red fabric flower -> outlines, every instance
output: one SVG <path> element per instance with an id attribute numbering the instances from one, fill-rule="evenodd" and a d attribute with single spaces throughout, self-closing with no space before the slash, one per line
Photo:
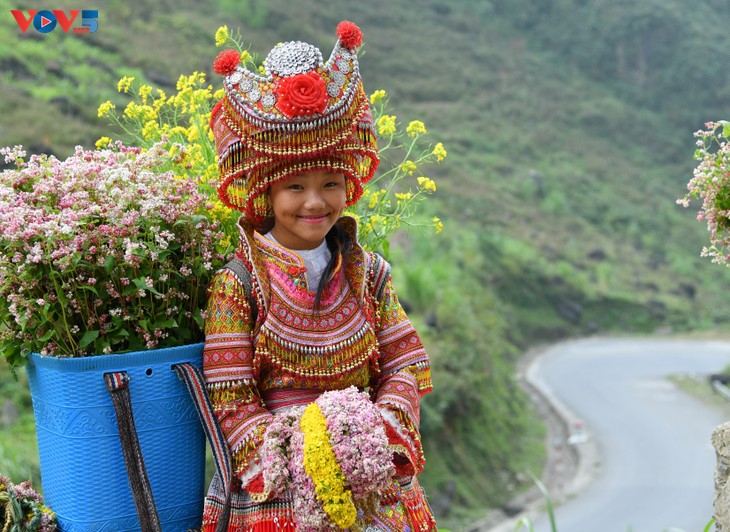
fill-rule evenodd
<path id="1" fill-rule="evenodd" d="M 337 27 L 337 34 L 342 45 L 347 48 L 350 49 L 358 47 L 362 44 L 362 33 L 359 27 L 351 21 L 341 21 Z"/>
<path id="2" fill-rule="evenodd" d="M 316 72 L 311 71 L 305 74 L 300 74 L 280 80 L 275 92 L 277 96 L 277 102 L 276 106 L 279 110 L 290 118 L 297 116 L 307 116 L 324 112 L 329 100 L 324 79 Z"/>
<path id="3" fill-rule="evenodd" d="M 225 50 L 219 53 L 213 63 L 214 71 L 220 75 L 228 75 L 233 73 L 240 62 L 241 57 L 239 52 L 235 50 L 229 49 L 230 50 Z"/>

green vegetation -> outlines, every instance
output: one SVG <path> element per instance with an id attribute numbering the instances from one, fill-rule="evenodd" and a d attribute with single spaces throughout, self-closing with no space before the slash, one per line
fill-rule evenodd
<path id="1" fill-rule="evenodd" d="M 115 91 L 118 79 L 129 74 L 171 93 L 180 74 L 204 71 L 215 85 L 213 33 L 220 24 L 240 29 L 244 42 L 263 53 L 281 39 L 304 40 L 319 45 L 326 54 L 333 43 L 336 23 L 348 18 L 364 29 L 365 48 L 360 62 L 367 90 L 387 89 L 400 121 L 423 120 L 433 136 L 444 143 L 450 157 L 428 172 L 438 185 L 432 212 L 444 221 L 443 234 L 398 239 L 392 257 L 398 289 L 433 358 L 435 392 L 423 401 L 423 428 L 428 464 L 423 482 L 444 527 L 455 528 L 488 506 L 498 506 L 531 483 L 523 472 L 541 467 L 543 434 L 531 405 L 512 379 L 515 362 L 525 348 L 540 342 L 597 332 L 649 332 L 661 328 L 683 331 L 724 327 L 729 322 L 728 271 L 698 257 L 708 235 L 691 212 L 675 205 L 692 173 L 693 133 L 706 121 L 726 118 L 730 35 L 726 31 L 730 14 L 721 0 L 692 4 L 678 0 L 478 0 L 409 2 L 404 0 L 329 3 L 301 0 L 295 6 L 283 0 L 235 2 L 224 0 L 163 2 L 110 0 L 100 7 L 99 31 L 93 35 L 21 33 L 7 11 L 0 18 L 0 145 L 23 143 L 31 151 L 68 156 L 76 143 L 91 147 L 100 135 L 112 136 L 111 128 L 95 116 L 98 103 L 110 99 L 122 108 L 127 98 Z M 9 383 L 3 367 L 2 394 L 23 412 L 17 424 L 0 426 L 0 470 L 18 475 L 34 474 L 32 437 L 26 435 L 24 384 Z M 69 2 L 17 0 L 17 9 L 70 8 Z"/>

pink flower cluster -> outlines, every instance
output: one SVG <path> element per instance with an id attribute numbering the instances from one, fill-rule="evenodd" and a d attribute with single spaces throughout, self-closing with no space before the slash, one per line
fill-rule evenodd
<path id="1" fill-rule="evenodd" d="M 11 365 L 23 364 L 26 353 L 33 352 L 63 356 L 72 356 L 177 345 L 202 338 L 200 310 L 204 302 L 207 279 L 225 260 L 217 245 L 224 235 L 206 216 L 206 200 L 191 176 L 177 176 L 170 170 L 172 160 L 160 142 L 146 151 L 117 143 L 111 150 L 86 151 L 78 147 L 73 156 L 62 161 L 47 155 L 32 155 L 26 163 L 21 147 L 0 150 L 17 167 L 0 173 L 0 290 L 0 346 Z"/>
<path id="2" fill-rule="evenodd" d="M 395 472 L 381 415 L 366 393 L 358 391 L 354 386 L 346 389 L 324 392 L 316 401 L 327 422 L 327 431 L 332 449 L 346 480 L 347 487 L 351 490 L 355 504 L 360 510 L 371 509 L 377 505 L 379 493 L 387 487 Z M 315 485 L 304 469 L 304 436 L 299 424 L 304 408 L 298 407 L 283 413 L 276 414 L 266 433 L 261 455 L 265 490 L 279 497 L 288 491 L 292 494 L 298 529 L 308 531 L 337 529 L 324 511 L 321 502 L 316 499 Z"/>
<path id="3" fill-rule="evenodd" d="M 53 532 L 57 530 L 56 518 L 52 511 L 43 504 L 43 498 L 33 488 L 30 481 L 25 481 L 15 486 L 8 477 L 0 474 L 0 523 L 6 526 L 2 530 L 34 530 L 40 532 Z"/>
<path id="4" fill-rule="evenodd" d="M 727 265 L 730 258 L 730 142 L 730 121 L 707 122 L 706 129 L 695 132 L 696 146 L 694 157 L 698 163 L 693 172 L 693 176 L 687 186 L 688 192 L 684 197 L 677 200 L 678 204 L 688 207 L 692 198 L 701 200 L 702 204 L 697 214 L 697 220 L 706 222 L 710 237 L 710 245 L 703 247 L 701 255 L 711 257 L 713 262 Z"/>

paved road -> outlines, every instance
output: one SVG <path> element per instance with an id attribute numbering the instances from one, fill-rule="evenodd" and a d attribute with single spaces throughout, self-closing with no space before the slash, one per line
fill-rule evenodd
<path id="1" fill-rule="evenodd" d="M 569 414 L 583 420 L 589 432 L 590 441 L 583 445 L 587 449 L 591 479 L 577 479 L 582 486 L 576 495 L 556 508 L 558 532 L 701 532 L 712 516 L 713 480 L 715 456 L 709 439 L 714 428 L 725 420 L 719 412 L 677 389 L 666 377 L 673 374 L 688 373 L 706 374 L 720 371 L 730 363 L 730 343 L 698 341 L 676 341 L 592 339 L 561 344 L 546 351 L 532 368 L 531 375 L 568 410 Z M 536 532 L 547 532 L 551 530 L 547 516 L 533 518 Z"/>

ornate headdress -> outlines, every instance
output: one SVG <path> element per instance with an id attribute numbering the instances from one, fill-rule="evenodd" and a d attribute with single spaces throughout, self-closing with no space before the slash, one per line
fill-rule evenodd
<path id="1" fill-rule="evenodd" d="M 224 76 L 225 97 L 212 109 L 211 125 L 219 158 L 220 182 L 218 188 L 220 198 L 227 205 L 243 212 L 246 223 L 259 227 L 268 216 L 266 192 L 272 184 L 294 175 L 316 170 L 324 170 L 345 173 L 347 186 L 347 206 L 355 203 L 362 195 L 362 187 L 374 174 L 379 162 L 373 121 L 359 71 L 357 49 L 362 41 L 362 32 L 353 22 L 343 21 L 337 27 L 338 41 L 328 61 L 324 63 L 320 50 L 309 44 L 297 41 L 278 44 L 264 60 L 265 76 L 252 72 L 240 66 L 240 54 L 234 50 L 222 51 L 214 62 L 215 71 Z"/>

